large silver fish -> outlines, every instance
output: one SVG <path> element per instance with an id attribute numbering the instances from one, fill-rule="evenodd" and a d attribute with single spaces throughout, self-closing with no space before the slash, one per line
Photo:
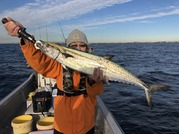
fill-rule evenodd
<path id="1" fill-rule="evenodd" d="M 73 69 L 86 74 L 90 74 L 89 75 L 93 73 L 94 68 L 100 67 L 101 70 L 103 70 L 103 74 L 107 76 L 108 76 L 109 80 L 121 82 L 134 85 L 144 89 L 146 96 L 147 101 L 149 106 L 152 108 L 152 92 L 155 91 L 155 88 L 151 88 L 134 75 L 119 65 L 111 61 L 104 58 L 105 57 L 98 56 L 88 53 L 73 49 L 69 48 L 59 45 L 52 43 L 41 41 L 37 41 L 35 44 L 36 48 L 40 49 L 40 50 L 48 56 L 66 66 Z"/>

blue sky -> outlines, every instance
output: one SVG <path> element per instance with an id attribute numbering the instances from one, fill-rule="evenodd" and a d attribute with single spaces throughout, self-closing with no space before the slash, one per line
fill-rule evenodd
<path id="1" fill-rule="evenodd" d="M 87 36 L 90 43 L 97 42 L 144 42 L 148 41 L 152 42 L 157 41 L 179 41 L 179 0 L 12 0 L 1 0 L 0 11 L 0 16 L 1 20 L 4 16 L 8 16 L 22 23 L 27 29 L 27 31 L 35 36 L 37 40 L 39 39 L 51 41 L 55 41 L 62 42 L 63 38 L 60 26 L 62 27 L 65 37 L 75 28 L 79 29 L 84 32 Z M 0 24 L 0 43 L 6 43 L 17 42 L 20 40 L 16 38 L 8 36 L 4 28 Z"/>

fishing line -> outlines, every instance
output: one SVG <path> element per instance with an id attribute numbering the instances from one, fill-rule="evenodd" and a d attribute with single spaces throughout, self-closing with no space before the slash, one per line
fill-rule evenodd
<path id="1" fill-rule="evenodd" d="M 66 39 L 62 28 L 58 17 L 56 16 L 58 24 L 62 34 L 64 41 L 65 45 L 66 43 Z"/>
<path id="2" fill-rule="evenodd" d="M 47 24 L 46 25 L 46 37 L 48 43 L 48 35 Z"/>

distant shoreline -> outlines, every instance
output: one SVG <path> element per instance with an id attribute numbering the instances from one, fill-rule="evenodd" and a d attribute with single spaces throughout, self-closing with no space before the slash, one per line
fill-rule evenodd
<path id="1" fill-rule="evenodd" d="M 103 42 L 99 43 L 90 43 L 91 45 L 94 44 L 145 44 L 143 43 L 149 44 L 153 44 L 158 43 L 156 44 L 161 43 L 179 43 L 179 41 L 159 41 L 157 42 L 110 42 L 104 43 L 106 42 L 101 43 Z M 13 45 L 19 45 L 19 43 L 0 43 L 0 45 L 6 45 L 4 44 L 8 45 L 6 44 Z M 63 44 L 63 45 L 66 43 L 62 42 L 63 43 L 57 42 L 52 42 L 58 44 Z"/>

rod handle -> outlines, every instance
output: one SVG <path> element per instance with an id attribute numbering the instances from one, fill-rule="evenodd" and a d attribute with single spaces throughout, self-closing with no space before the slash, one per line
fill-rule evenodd
<path id="1" fill-rule="evenodd" d="M 25 31 L 27 29 L 25 28 L 20 28 L 18 32 L 19 36 L 19 38 L 22 37 L 32 42 L 33 43 L 37 42 L 36 41 L 32 36 Z M 8 22 L 7 18 L 4 18 L 1 20 L 3 24 L 7 23 Z"/>
<path id="2" fill-rule="evenodd" d="M 7 18 L 3 18 L 2 21 L 3 25 L 4 24 L 8 22 Z"/>

